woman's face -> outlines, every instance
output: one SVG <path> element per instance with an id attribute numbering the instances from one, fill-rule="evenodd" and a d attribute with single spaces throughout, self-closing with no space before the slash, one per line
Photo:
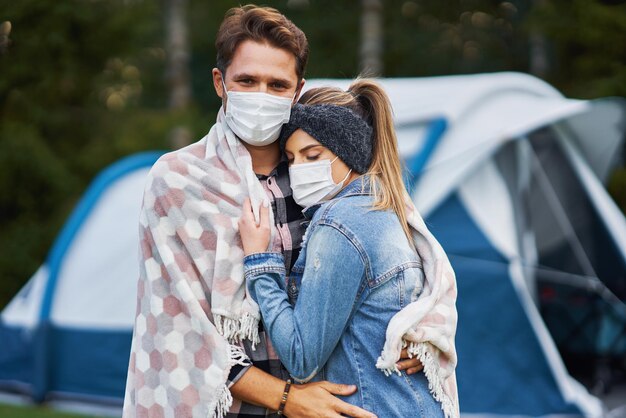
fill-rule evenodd
<path id="1" fill-rule="evenodd" d="M 350 170 L 346 164 L 338 157 L 335 161 L 336 155 L 307 133 L 301 129 L 297 129 L 288 139 L 285 146 L 285 153 L 288 159 L 290 165 L 295 164 L 309 163 L 328 159 L 331 161 L 335 160 L 331 165 L 332 176 L 335 183 L 338 183 L 345 179 Z"/>

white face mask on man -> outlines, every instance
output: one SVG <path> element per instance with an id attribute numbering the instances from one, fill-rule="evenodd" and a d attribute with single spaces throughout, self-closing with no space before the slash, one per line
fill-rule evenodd
<path id="1" fill-rule="evenodd" d="M 289 121 L 292 103 L 295 97 L 289 98 L 277 96 L 260 92 L 249 92 L 227 91 L 223 79 L 222 81 L 227 99 L 225 116 L 226 122 L 232 131 L 243 141 L 254 146 L 262 146 L 270 144 L 276 141 L 279 135 L 282 125 Z"/>
<path id="2" fill-rule="evenodd" d="M 294 164 L 289 167 L 290 183 L 293 194 L 294 201 L 299 205 L 303 207 L 307 207 L 332 198 L 343 188 L 344 183 L 348 178 L 353 169 L 350 169 L 342 181 L 336 184 L 333 179 L 331 165 L 338 157 L 330 161 L 329 159 L 308 163 Z"/>

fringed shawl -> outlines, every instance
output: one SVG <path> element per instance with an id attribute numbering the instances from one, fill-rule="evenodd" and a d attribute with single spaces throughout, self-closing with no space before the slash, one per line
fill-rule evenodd
<path id="1" fill-rule="evenodd" d="M 202 140 L 183 149 L 164 155 L 151 169 L 146 185 L 140 222 L 140 272 L 137 309 L 126 388 L 123 417 L 165 416 L 188 417 L 223 417 L 233 401 L 226 383 L 232 364 L 247 364 L 248 359 L 238 343 L 243 339 L 258 342 L 259 307 L 246 294 L 243 275 L 243 255 L 238 226 L 244 199 L 250 197 L 255 208 L 267 197 L 253 170 L 249 153 L 224 122 L 224 115 L 221 109 L 216 123 Z"/>
<path id="2" fill-rule="evenodd" d="M 455 339 L 457 320 L 456 302 L 457 292 L 455 274 L 443 249 L 428 229 L 413 203 L 407 194 L 406 198 L 407 218 L 418 254 L 421 258 L 425 277 L 423 289 L 419 297 L 396 314 L 391 320 L 387 328 L 385 345 L 376 365 L 380 369 L 386 373 L 399 372 L 396 365 L 402 348 L 408 348 L 409 355 L 416 355 L 424 366 L 424 372 L 429 382 L 429 387 L 436 400 L 440 402 L 446 417 L 460 417 L 455 370 L 457 359 L 455 347 Z"/>

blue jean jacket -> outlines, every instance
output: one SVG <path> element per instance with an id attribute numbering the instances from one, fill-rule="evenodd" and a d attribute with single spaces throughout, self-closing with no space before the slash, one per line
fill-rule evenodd
<path id="1" fill-rule="evenodd" d="M 372 210 L 373 199 L 369 191 L 367 177 L 362 176 L 348 185 L 331 201 L 308 208 L 305 214 L 311 219 L 300 255 L 293 268 L 288 287 L 282 254 L 276 253 L 258 253 L 247 256 L 243 262 L 249 292 L 260 307 L 264 323 L 279 357 L 294 379 L 299 382 L 322 380 L 358 385 L 357 393 L 343 399 L 383 417 L 402 417 L 415 416 L 434 417 L 443 416 L 440 406 L 430 394 L 425 376 L 421 372 L 410 376 L 403 372 L 387 376 L 375 366 L 384 344 L 387 325 L 392 316 L 420 295 L 423 283 L 423 273 L 418 256 L 410 246 L 395 212 Z"/>

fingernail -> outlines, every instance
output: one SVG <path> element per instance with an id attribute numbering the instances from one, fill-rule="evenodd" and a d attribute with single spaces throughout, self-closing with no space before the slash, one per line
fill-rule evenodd
<path id="1" fill-rule="evenodd" d="M 268 201 L 264 199 L 263 202 L 263 207 L 267 207 L 266 208 L 269 206 L 269 202 Z"/>

